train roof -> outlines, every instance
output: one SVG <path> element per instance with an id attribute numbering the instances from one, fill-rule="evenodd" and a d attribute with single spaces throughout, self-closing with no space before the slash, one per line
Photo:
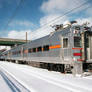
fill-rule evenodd
<path id="1" fill-rule="evenodd" d="M 18 47 L 19 49 L 22 45 L 22 47 L 26 47 L 28 45 L 33 42 L 36 42 L 40 40 L 44 40 L 45 39 L 46 40 L 47 38 L 47 40 L 55 35 L 67 33 L 65 34 L 68 34 L 70 30 L 67 29 L 70 29 L 72 27 L 73 28 L 78 27 L 82 28 L 80 27 L 85 27 L 85 25 L 83 26 L 84 25 L 80 25 L 76 24 L 78 25 L 67 26 L 66 28 L 59 29 L 56 31 L 52 32 L 48 35 L 37 39 L 33 40 L 21 45 L 19 45 L 10 49 L 10 50 L 3 52 L 4 53 L 5 53 Z M 91 29 L 92 32 L 92 26 L 90 27 Z"/>

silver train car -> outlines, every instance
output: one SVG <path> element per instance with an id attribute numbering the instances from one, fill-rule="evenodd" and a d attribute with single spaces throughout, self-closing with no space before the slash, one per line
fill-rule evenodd
<path id="1" fill-rule="evenodd" d="M 29 42 L 25 44 L 15 47 L 10 50 L 4 52 L 0 55 L 0 59 L 5 60 L 6 60 L 19 63 L 27 63 L 31 65 L 39 67 L 49 69 L 47 70 L 52 70 L 59 71 L 65 73 L 67 72 L 80 74 L 84 72 L 85 71 L 91 71 L 92 69 L 92 27 L 88 27 L 87 25 L 78 25 L 70 24 L 66 26 L 68 27 L 60 26 L 56 26 L 56 28 L 54 32 L 49 35 L 46 36 Z"/>

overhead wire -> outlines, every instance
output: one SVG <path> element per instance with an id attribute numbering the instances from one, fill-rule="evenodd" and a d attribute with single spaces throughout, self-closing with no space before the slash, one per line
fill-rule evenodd
<path id="1" fill-rule="evenodd" d="M 42 27 L 37 28 L 39 27 L 35 27 L 37 31 L 38 30 L 39 30 L 47 26 L 51 23 L 54 22 L 52 23 L 56 23 L 59 19 L 64 17 L 64 16 L 69 14 L 78 9 L 82 7 L 88 3 L 88 1 L 91 1 L 89 0 L 85 1 L 85 2 L 81 4 L 76 7 L 75 7 L 72 9 L 64 13 L 64 14 L 57 17 L 47 23 L 43 24 Z M 5 27 L 4 26 L 4 30 L 5 28 L 6 30 L 9 24 L 13 19 L 16 15 L 18 10 L 20 7 L 20 6 L 24 0 L 20 0 L 20 1 L 15 10 L 9 21 L 7 23 Z"/>
<path id="2" fill-rule="evenodd" d="M 64 16 L 69 14 L 74 11 L 82 7 L 88 3 L 88 1 L 92 1 L 91 0 L 87 0 L 87 1 L 72 9 L 64 13 L 64 14 L 57 17 L 53 19 L 47 23 L 43 24 L 41 28 L 44 28 L 42 27 L 46 26 L 52 22 L 58 20 L 60 19 L 58 18 L 63 18 Z M 87 7 L 88 8 L 91 6 Z M 54 22 L 54 23 L 55 23 L 56 22 Z"/>
<path id="3" fill-rule="evenodd" d="M 87 4 L 90 0 L 88 0 L 84 2 L 76 7 L 72 8 L 72 9 L 64 13 L 64 14 L 57 17 L 47 23 L 43 24 L 42 27 L 37 28 L 36 30 L 41 30 L 43 28 L 47 29 L 45 27 L 49 26 L 49 25 L 51 22 L 56 23 L 59 19 L 64 17 L 66 15 L 70 14 L 74 11 L 82 7 Z M 89 5 L 86 9 L 90 7 Z"/>
<path id="4" fill-rule="evenodd" d="M 20 6 L 24 0 L 20 0 L 20 1 L 16 8 L 14 12 L 8 21 L 4 28 L 5 30 L 9 27 L 8 26 L 16 15 L 18 10 L 19 10 Z"/>
<path id="5" fill-rule="evenodd" d="M 40 27 L 38 28 L 43 28 L 45 26 L 46 26 L 52 22 L 57 21 L 55 20 L 60 20 L 58 19 L 64 17 L 64 16 L 69 14 L 75 10 L 80 8 L 86 4 L 87 4 L 87 2 L 91 0 L 86 0 L 88 1 L 86 1 L 85 2 L 81 4 L 76 7 L 75 7 L 72 9 L 64 13 L 64 14 L 57 17 L 53 19 L 47 23 L 43 24 L 42 27 Z M 6 29 L 9 24 L 13 19 L 16 15 L 18 10 L 20 7 L 20 6 L 24 0 L 20 0 L 20 1 L 15 10 L 9 21 L 8 21 L 6 26 L 5 29 Z M 37 27 L 36 28 L 37 30 Z"/>

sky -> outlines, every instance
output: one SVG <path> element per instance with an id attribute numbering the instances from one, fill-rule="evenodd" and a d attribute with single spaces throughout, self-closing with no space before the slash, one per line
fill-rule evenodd
<path id="1" fill-rule="evenodd" d="M 0 0 L 0 37 L 9 38 L 19 39 L 23 39 L 27 38 L 25 36 L 26 31 L 28 34 L 28 40 L 33 40 L 44 36 L 47 35 L 54 30 L 51 26 L 55 25 L 56 24 L 61 24 L 67 21 L 76 20 L 78 21 L 78 23 L 82 24 L 82 23 L 87 21 L 90 22 L 90 26 L 92 23 L 92 0 Z M 85 2 L 87 3 L 81 7 L 76 9 L 68 14 L 64 16 L 63 15 L 67 12 L 79 6 L 84 3 Z M 62 16 L 64 17 L 59 17 Z"/>

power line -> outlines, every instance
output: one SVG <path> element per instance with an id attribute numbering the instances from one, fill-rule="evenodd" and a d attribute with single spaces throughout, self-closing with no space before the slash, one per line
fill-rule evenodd
<path id="1" fill-rule="evenodd" d="M 15 10 L 13 14 L 8 21 L 4 28 L 7 29 L 7 28 L 9 24 L 13 19 L 16 15 L 18 10 L 19 10 L 20 6 L 24 0 L 20 0 L 20 1 Z"/>
<path id="2" fill-rule="evenodd" d="M 82 7 L 86 4 L 89 3 L 87 2 L 91 0 L 87 0 L 87 1 L 76 7 L 64 13 L 64 14 L 57 17 L 47 23 L 46 22 L 43 26 L 42 24 L 42 27 L 39 27 L 39 29 L 37 27 L 35 28 L 39 30 L 40 29 L 43 28 L 49 24 L 54 21 L 57 21 L 58 20 L 66 15 L 67 15 L 76 10 Z M 7 23 L 5 27 L 5 30 L 7 28 L 9 24 L 13 19 L 16 15 L 18 10 L 19 9 L 21 4 L 24 0 L 20 0 L 20 1 L 13 14 L 10 19 Z M 54 22 L 54 23 L 55 23 L 56 22 Z"/>
<path id="3" fill-rule="evenodd" d="M 87 0 L 87 1 L 76 7 L 64 13 L 64 14 L 57 17 L 47 23 L 43 24 L 41 28 L 38 29 L 40 29 L 46 26 L 52 22 L 57 20 L 60 20 L 58 19 L 64 17 L 64 16 L 69 14 L 74 11 L 82 7 L 88 3 L 88 1 L 89 1 L 91 0 Z M 90 6 L 86 8 L 92 7 Z M 56 22 L 54 22 L 54 23 L 55 23 Z"/>
<path id="4" fill-rule="evenodd" d="M 87 1 L 76 7 L 64 13 L 64 14 L 57 17 L 47 23 L 43 24 L 41 28 L 44 28 L 42 27 L 46 26 L 52 22 L 58 20 L 60 19 L 58 18 L 61 18 L 65 16 L 66 15 L 67 15 L 77 9 L 82 7 L 83 6 L 89 1 L 91 0 L 87 0 Z M 19 9 L 21 4 L 24 0 L 20 0 L 20 1 L 13 14 L 7 24 L 5 28 L 6 29 L 7 28 L 9 24 L 13 19 L 16 15 L 18 10 Z M 54 23 L 55 23 L 56 22 L 54 22 Z M 37 27 L 36 26 L 36 28 L 37 28 Z"/>
<path id="5" fill-rule="evenodd" d="M 89 7 L 84 8 L 86 9 L 90 8 L 91 7 L 92 7 L 92 6 L 87 6 Z M 71 13 L 72 12 L 65 14 L 67 15 Z M 53 23 L 55 23 L 60 19 L 58 18 L 56 22 Z M 62 18 L 66 15 L 61 16 L 63 17 L 59 17 Z"/>
<path id="6" fill-rule="evenodd" d="M 72 9 L 64 13 L 63 15 L 59 16 L 52 20 L 47 23 L 46 23 L 43 25 L 41 25 L 43 26 L 36 29 L 39 30 L 45 27 L 52 22 L 55 21 L 54 23 L 58 21 L 56 20 L 60 20 L 59 19 L 64 17 L 64 16 L 69 14 L 74 11 L 82 7 L 88 3 L 88 1 L 89 1 L 91 0 L 87 0 L 87 1 Z M 91 6 L 87 7 L 88 8 Z"/>

